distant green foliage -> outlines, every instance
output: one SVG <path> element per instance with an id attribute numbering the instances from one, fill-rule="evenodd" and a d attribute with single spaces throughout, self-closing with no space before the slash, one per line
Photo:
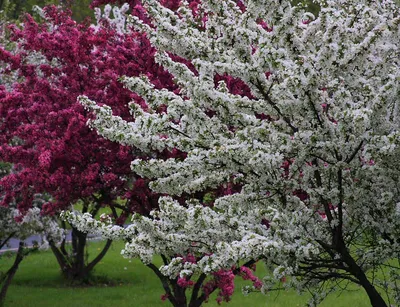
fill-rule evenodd
<path id="1" fill-rule="evenodd" d="M 0 0 L 0 12 L 1 10 L 0 16 L 1 20 L 7 19 L 8 20 L 18 20 L 22 14 L 27 13 L 33 13 L 32 7 L 36 5 L 41 7 L 52 4 L 70 8 L 73 12 L 73 18 L 77 21 L 81 21 L 87 17 L 93 17 L 93 11 L 89 7 L 91 0 Z"/>
<path id="2" fill-rule="evenodd" d="M 296 5 L 302 3 L 300 4 L 304 4 L 307 7 L 308 11 L 312 13 L 316 16 L 317 16 L 320 10 L 320 9 L 319 5 L 315 3 L 311 0 L 293 0 L 292 3 L 292 4 Z"/>
<path id="3" fill-rule="evenodd" d="M 42 6 L 50 4 L 58 4 L 59 0 L 0 0 L 0 10 L 4 10 L 4 14 L 6 14 L 6 19 L 11 20 L 18 20 L 21 15 L 22 14 L 26 12 L 30 13 L 32 12 L 32 8 L 35 4 L 36 5 Z"/>
<path id="4" fill-rule="evenodd" d="M 82 21 L 86 18 L 88 17 L 92 18 L 94 17 L 93 10 L 90 9 L 89 6 L 92 1 L 93 0 L 75 0 L 70 2 L 72 2 L 71 8 L 73 13 L 72 18 L 77 21 Z"/>
<path id="5" fill-rule="evenodd" d="M 0 161 L 0 178 L 9 173 L 11 168 L 11 164 L 4 162 Z"/>

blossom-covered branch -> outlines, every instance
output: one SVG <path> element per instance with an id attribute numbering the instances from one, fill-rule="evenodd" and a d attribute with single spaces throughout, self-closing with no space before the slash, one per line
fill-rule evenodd
<path id="1" fill-rule="evenodd" d="M 155 89 L 146 78 L 122 78 L 125 85 L 147 101 L 147 108 L 131 107 L 135 120 L 132 124 L 112 114 L 109 108 L 97 105 L 87 98 L 81 98 L 83 105 L 97 115 L 89 124 L 107 138 L 150 150 L 174 147 L 187 153 L 186 159 L 135 159 L 130 166 L 138 174 L 152 179 L 151 188 L 155 191 L 173 196 L 201 191 L 233 182 L 240 183 L 240 192 L 217 198 L 213 208 L 205 207 L 193 200 L 183 207 L 170 197 L 160 198 L 160 209 L 152 213 L 155 219 L 135 218 L 131 230 L 140 227 L 139 241 L 136 230 L 125 249 L 127 255 L 144 257 L 171 249 L 193 251 L 201 259 L 187 269 L 178 258 L 162 269 L 166 275 L 175 275 L 188 269 L 205 273 L 227 268 L 241 260 L 262 259 L 273 268 L 273 274 L 264 278 L 263 290 L 267 291 L 278 281 L 287 276 L 286 286 L 303 289 L 319 285 L 320 293 L 315 293 L 312 304 L 318 303 L 329 290 L 326 280 L 349 281 L 357 283 L 365 289 L 373 306 L 387 306 L 386 302 L 375 288 L 381 285 L 377 277 L 370 279 L 368 273 L 375 271 L 392 259 L 399 257 L 399 177 L 400 165 L 397 157 L 400 153 L 399 100 L 400 64 L 399 7 L 391 1 L 317 1 L 322 9 L 317 17 L 286 1 L 249 0 L 240 2 L 229 0 L 204 0 L 195 10 L 185 1 L 177 11 L 170 10 L 154 0 L 145 0 L 144 4 L 154 28 L 135 16 L 129 20 L 138 30 L 145 31 L 157 51 L 156 60 L 172 74 L 180 92 Z M 215 80 L 224 75 L 241 81 L 251 94 L 240 95 L 231 91 L 225 80 Z M 389 299 L 399 303 L 399 298 L 393 295 L 399 268 L 392 270 L 385 283 Z M 166 113 L 155 112 L 161 103 L 166 106 Z M 181 62 L 178 58 L 190 61 L 190 65 Z M 160 237 L 167 238 L 162 242 L 155 241 Z"/>

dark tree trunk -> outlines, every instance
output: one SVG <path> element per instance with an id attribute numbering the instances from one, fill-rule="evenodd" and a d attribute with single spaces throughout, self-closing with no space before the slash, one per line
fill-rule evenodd
<path id="1" fill-rule="evenodd" d="M 170 302 L 174 307 L 200 307 L 207 298 L 205 294 L 203 293 L 200 294 L 200 290 L 205 280 L 207 275 L 201 274 L 197 280 L 193 288 L 192 294 L 189 303 L 186 294 L 186 288 L 181 287 L 177 284 L 178 279 L 171 279 L 163 275 L 159 270 L 154 264 L 151 263 L 146 265 L 157 275 L 160 280 Z M 166 259 L 164 262 L 168 262 Z M 214 288 L 212 292 L 217 288 Z M 161 257 L 165 258 L 164 256 Z"/>
<path id="2" fill-rule="evenodd" d="M 177 283 L 177 279 L 175 279 L 170 282 L 172 286 L 173 290 L 174 298 L 175 296 L 176 305 L 173 306 L 175 307 L 188 307 L 187 303 L 186 292 L 186 288 L 184 288 L 180 287 Z"/>
<path id="3" fill-rule="evenodd" d="M 202 305 L 206 298 L 203 292 L 200 296 L 199 293 L 200 289 L 204 282 L 207 276 L 206 274 L 202 273 L 199 277 L 195 284 L 193 288 L 192 294 L 190 302 L 189 307 L 198 307 Z"/>
<path id="4" fill-rule="evenodd" d="M 337 251 L 341 256 L 341 260 L 345 263 L 347 267 L 345 270 L 352 275 L 365 290 L 369 298 L 372 307 L 388 307 L 385 301 L 372 283 L 370 282 L 362 268 L 356 261 L 350 253 L 348 247 L 352 245 L 348 243 L 347 244 L 344 238 L 343 225 L 343 214 L 344 216 L 343 208 L 344 198 L 343 177 L 343 173 L 340 168 L 337 172 L 337 186 L 339 191 L 339 202 L 336 209 L 337 211 L 336 215 L 339 223 L 331 229 L 332 239 L 332 243 L 330 244 L 319 242 L 324 249 L 334 258 Z M 333 222 L 333 215 L 329 203 L 326 199 L 321 198 L 321 202 L 324 206 L 324 210 L 329 223 Z M 357 147 L 350 156 L 351 157 L 346 158 L 346 163 L 350 163 L 355 158 L 357 154 L 363 146 L 363 141 L 361 141 Z M 320 173 L 317 169 L 315 172 L 315 180 L 318 187 L 322 187 L 322 178 Z M 337 158 L 340 162 L 343 158 L 337 154 Z M 317 160 L 313 160 L 313 164 L 318 165 Z M 339 269 L 343 269 L 341 266 Z"/>
<path id="5" fill-rule="evenodd" d="M 193 287 L 189 302 L 186 293 L 186 288 L 180 287 L 178 284 L 178 278 L 172 279 L 164 276 L 154 264 L 151 263 L 147 265 L 157 276 L 160 280 L 164 289 L 168 299 L 174 307 L 200 307 L 209 297 L 201 290 L 207 277 L 207 275 L 203 273 L 199 276 L 193 286 Z M 164 264 L 168 264 L 170 260 L 165 255 L 161 255 L 163 260 Z M 244 264 L 244 266 L 248 267 L 256 263 L 253 259 Z M 240 272 L 240 268 L 237 268 L 232 271 L 236 276 Z M 213 293 L 218 287 L 214 284 L 209 294 Z"/>
<path id="6" fill-rule="evenodd" d="M 370 282 L 362 269 L 356 262 L 346 249 L 345 251 L 342 251 L 343 259 L 349 268 L 349 272 L 355 276 L 360 283 L 360 284 L 364 289 L 369 297 L 370 301 L 372 307 L 388 307 L 385 301 L 380 294 L 376 289 L 372 283 Z"/>
<path id="7" fill-rule="evenodd" d="M 2 285 L 0 293 L 0 306 L 3 306 L 4 304 L 5 299 L 7 291 L 10 285 L 12 280 L 16 273 L 18 269 L 19 265 L 26 255 L 24 252 L 24 243 L 20 241 L 18 250 L 16 255 L 15 260 L 12 266 L 5 274 L 4 278 L 1 282 Z"/>
<path id="8" fill-rule="evenodd" d="M 335 245 L 335 249 L 341 256 L 342 261 L 347 265 L 346 271 L 353 275 L 357 279 L 359 284 L 363 287 L 369 297 L 370 301 L 372 307 L 388 307 L 385 301 L 375 287 L 369 280 L 363 270 L 350 253 L 343 237 L 343 233 L 341 227 L 333 230 L 334 238 L 333 236 L 333 241 Z"/>
<path id="9" fill-rule="evenodd" d="M 50 242 L 50 246 L 56 258 L 62 272 L 64 278 L 72 282 L 85 283 L 89 282 L 91 272 L 97 263 L 98 264 L 105 255 L 111 245 L 112 241 L 108 240 L 100 253 L 96 256 L 94 260 L 87 264 L 86 254 L 87 240 L 87 234 L 81 232 L 74 228 L 72 230 L 72 250 L 69 254 L 65 247 L 65 241 L 58 247 L 52 242 Z"/>
<path id="10" fill-rule="evenodd" d="M 365 290 L 370 300 L 371 306 L 376 307 L 387 307 L 387 305 L 385 301 L 376 289 L 369 281 L 366 277 L 364 282 L 360 280 L 360 282 L 362 286 Z"/>
<path id="11" fill-rule="evenodd" d="M 199 307 L 203 304 L 205 300 L 205 296 L 203 295 L 194 300 L 191 300 L 188 306 L 189 307 Z"/>

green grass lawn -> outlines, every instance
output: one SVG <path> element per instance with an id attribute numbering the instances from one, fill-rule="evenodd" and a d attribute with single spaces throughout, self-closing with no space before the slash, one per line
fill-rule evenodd
<path id="1" fill-rule="evenodd" d="M 76 306 L 80 307 L 91 306 L 122 306 L 147 307 L 170 306 L 169 302 L 162 302 L 159 297 L 164 293 L 161 284 L 155 275 L 137 259 L 129 260 L 123 258 L 119 255 L 123 243 L 114 243 L 107 255 L 96 268 L 94 274 L 97 278 L 98 283 L 97 287 L 69 287 L 62 279 L 55 258 L 50 251 L 33 253 L 22 262 L 18 271 L 8 292 L 5 306 L 32 307 L 65 307 Z M 237 307 L 256 307 L 260 306 L 281 307 L 304 306 L 307 301 L 308 297 L 298 295 L 294 292 L 288 292 L 272 293 L 266 296 L 259 293 L 254 293 L 244 297 L 241 292 L 241 287 L 247 283 L 238 278 L 236 293 L 229 304 L 224 303 L 221 305 Z M 340 296 L 333 294 L 320 306 L 328 307 L 364 307 L 369 306 L 368 300 L 362 289 L 353 288 L 355 291 L 343 292 Z M 10 266 L 13 258 L 0 257 L 0 270 Z M 92 242 L 89 247 L 93 256 L 102 244 L 98 242 Z M 213 295 L 205 306 L 218 306 Z"/>

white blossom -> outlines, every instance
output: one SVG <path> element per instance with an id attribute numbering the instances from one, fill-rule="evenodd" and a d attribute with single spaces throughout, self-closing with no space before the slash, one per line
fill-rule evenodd
<path id="1" fill-rule="evenodd" d="M 0 243 L 7 243 L 7 239 L 10 237 L 22 240 L 22 241 L 33 235 L 39 235 L 41 239 L 39 243 L 39 249 L 47 249 L 49 245 L 48 240 L 52 240 L 56 244 L 62 241 L 65 232 L 58 226 L 58 222 L 54 217 L 46 216 L 42 216 L 40 212 L 40 208 L 36 207 L 30 208 L 27 212 L 23 213 L 17 209 L 10 207 L 8 208 L 0 207 Z"/>
<path id="2" fill-rule="evenodd" d="M 106 138 L 139 148 L 145 152 L 176 148 L 188 153 L 186 159 L 136 159 L 131 166 L 137 174 L 152 179 L 151 188 L 155 191 L 171 195 L 160 199 L 160 208 L 147 217 L 135 215 L 129 228 L 115 230 L 84 216 L 68 214 L 69 221 L 87 231 L 98 231 L 107 236 L 128 238 L 123 254 L 128 257 L 139 257 L 145 262 L 151 261 L 153 255 L 162 254 L 174 255 L 192 252 L 203 257 L 188 270 L 180 258 L 176 258 L 161 271 L 168 276 L 184 275 L 186 271 L 210 273 L 250 259 L 261 259 L 274 268 L 272 275 L 265 279 L 264 291 L 282 277 L 291 276 L 287 284 L 300 290 L 317 284 L 325 276 L 330 277 L 330 267 L 344 279 L 355 280 L 354 263 L 365 273 L 398 257 L 400 251 L 399 186 L 400 165 L 399 161 L 400 25 L 399 8 L 391 1 L 353 0 L 317 1 L 323 9 L 315 18 L 298 7 L 292 7 L 289 1 L 246 0 L 244 13 L 232 0 L 203 0 L 200 13 L 207 16 L 204 26 L 184 2 L 178 13 L 170 11 L 155 0 L 143 0 L 156 28 L 151 28 L 133 17 L 129 20 L 139 31 L 145 31 L 157 50 L 156 60 L 172 74 L 180 88 L 180 94 L 155 89 L 146 78 L 123 78 L 123 84 L 146 100 L 150 110 L 146 111 L 131 103 L 135 122 L 127 122 L 113 115 L 111 109 L 82 97 L 82 104 L 97 115 L 89 124 Z M 237 177 L 242 187 L 241 192 L 217 198 L 213 208 L 203 206 L 199 201 L 188 201 L 184 208 L 172 197 L 216 188 Z M 216 87 L 213 79 L 217 74 L 240 78 L 251 89 L 252 99 L 230 93 L 223 81 Z M 190 61 L 198 72 L 192 72 L 185 64 L 174 62 L 168 54 L 174 54 Z M 167 112 L 162 114 L 155 112 L 160 103 L 167 105 Z M 316 303 L 327 294 L 321 290 L 320 296 L 314 296 L 312 304 Z M 261 19 L 272 28 L 266 30 L 259 24 Z M 332 265 L 318 271 L 318 266 L 328 262 Z M 259 119 L 259 114 L 270 115 L 270 120 Z M 313 275 L 306 270 L 313 266 Z"/>

